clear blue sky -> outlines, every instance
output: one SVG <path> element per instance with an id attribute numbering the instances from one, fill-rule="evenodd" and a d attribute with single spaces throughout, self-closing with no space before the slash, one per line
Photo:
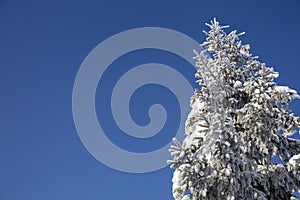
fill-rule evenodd
<path id="1" fill-rule="evenodd" d="M 102 41 L 115 34 L 128 29 L 149 26 L 170 28 L 181 32 L 202 43 L 205 37 L 201 30 L 208 28 L 203 24 L 215 17 L 224 25 L 230 24 L 231 28 L 248 33 L 241 38 L 246 43 L 250 43 L 253 54 L 260 56 L 260 60 L 275 68 L 281 74 L 277 82 L 300 91 L 299 71 L 300 33 L 300 0 L 244 1 L 231 0 L 225 1 L 221 0 L 209 1 L 193 0 L 189 1 L 169 0 L 135 1 L 67 0 L 54 1 L 46 0 L 0 0 L 0 111 L 0 200 L 98 200 L 141 199 L 145 200 L 160 199 L 165 200 L 172 199 L 171 192 L 172 170 L 168 168 L 145 174 L 129 174 L 110 169 L 92 157 L 81 143 L 74 125 L 72 114 L 72 89 L 76 74 L 83 60 L 92 49 Z M 135 140 L 125 136 L 109 122 L 112 115 L 103 111 L 108 105 L 97 104 L 98 115 L 104 115 L 107 121 L 102 122 L 107 130 L 112 133 L 110 139 L 123 148 L 133 151 L 142 152 L 152 150 L 162 145 L 172 137 L 173 128 L 176 124 L 176 111 L 170 110 L 175 115 L 169 120 L 165 130 L 166 134 L 147 141 Z M 136 52 L 117 61 L 108 73 L 113 74 L 119 72 L 118 65 L 130 66 L 153 61 L 169 64 L 189 77 L 189 81 L 194 82 L 193 70 L 184 70 L 182 61 L 169 54 L 162 54 L 156 51 Z M 164 104 L 175 99 L 167 92 L 160 92 L 165 88 L 155 87 L 144 91 L 159 90 L 155 98 L 137 92 L 132 109 L 133 114 L 142 117 L 135 117 L 138 123 L 145 124 L 148 120 L 139 112 L 144 105 L 137 102 L 160 102 Z M 109 95 L 110 84 L 106 83 L 108 87 L 97 91 L 97 98 L 104 98 L 105 94 Z M 296 113 L 300 115 L 300 100 L 291 104 Z M 171 104 L 176 106 L 176 100 Z"/>

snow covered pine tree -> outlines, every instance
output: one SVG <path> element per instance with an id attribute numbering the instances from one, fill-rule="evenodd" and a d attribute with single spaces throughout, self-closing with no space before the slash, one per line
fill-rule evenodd
<path id="1" fill-rule="evenodd" d="M 300 181 L 299 177 L 300 163 L 300 141 L 289 137 L 299 130 L 300 118 L 295 116 L 288 107 L 288 103 L 292 100 L 299 97 L 296 91 L 284 86 L 277 86 L 273 80 L 278 77 L 278 73 L 271 68 L 260 62 L 249 53 L 250 45 L 243 45 L 238 37 L 244 33 L 238 34 L 234 31 L 228 34 L 223 30 L 229 26 L 222 26 L 214 19 L 210 24 L 206 24 L 210 28 L 209 32 L 204 32 L 208 37 L 202 45 L 207 49 L 199 53 L 195 51 L 196 65 L 198 69 L 196 74 L 200 87 L 193 95 L 190 102 L 192 109 L 186 122 L 186 137 L 182 144 L 173 138 L 175 145 L 171 145 L 170 152 L 174 159 L 167 161 L 175 171 L 173 177 L 173 197 L 177 200 L 193 200 L 206 199 L 210 200 L 259 199 L 297 199 L 294 193 L 299 191 Z M 275 155 L 279 156 L 283 164 L 273 163 L 272 159 Z M 208 57 L 207 53 L 211 54 L 213 58 Z"/>

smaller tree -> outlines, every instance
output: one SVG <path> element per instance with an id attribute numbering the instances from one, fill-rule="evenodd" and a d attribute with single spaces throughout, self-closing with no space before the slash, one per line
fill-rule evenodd
<path id="1" fill-rule="evenodd" d="M 195 55 L 197 70 L 196 76 L 201 87 L 197 89 L 191 99 L 190 104 L 192 109 L 188 116 L 185 129 L 186 137 L 182 144 L 173 138 L 175 145 L 171 145 L 170 152 L 174 159 L 167 162 L 175 169 L 173 177 L 173 196 L 176 200 L 221 199 L 233 200 L 238 199 L 296 199 L 294 192 L 299 191 L 300 149 L 300 141 L 288 137 L 293 135 L 299 127 L 300 123 L 299 117 L 294 116 L 288 105 L 294 99 L 299 97 L 296 91 L 284 86 L 278 86 L 273 80 L 278 77 L 278 73 L 272 68 L 259 61 L 249 53 L 250 45 L 243 45 L 239 38 L 243 34 L 237 34 L 236 30 L 226 34 L 224 30 L 227 26 L 221 26 L 215 19 L 210 24 L 206 24 L 210 28 L 209 32 L 204 32 L 208 37 L 202 45 L 206 50 L 199 53 L 195 51 Z M 272 158 L 278 154 L 284 164 L 273 163 Z M 211 54 L 212 58 L 206 55 Z"/>

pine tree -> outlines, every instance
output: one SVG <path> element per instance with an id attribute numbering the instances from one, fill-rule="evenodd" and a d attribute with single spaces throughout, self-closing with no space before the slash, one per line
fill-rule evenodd
<path id="1" fill-rule="evenodd" d="M 279 86 L 273 81 L 279 74 L 272 68 L 267 66 L 249 53 L 250 45 L 243 45 L 238 37 L 245 33 L 238 34 L 235 30 L 228 34 L 223 30 L 229 26 L 222 26 L 214 19 L 210 24 L 205 24 L 210 28 L 209 32 L 204 32 L 208 38 L 202 45 L 207 50 L 200 52 L 194 51 L 197 69 L 196 77 L 200 86 L 191 98 L 190 104 L 192 109 L 188 116 L 185 129 L 186 137 L 182 144 L 174 138 L 170 152 L 174 159 L 167 162 L 175 169 L 173 177 L 173 198 L 179 200 L 218 199 L 222 200 L 247 199 L 297 199 L 293 194 L 299 191 L 300 181 L 299 177 L 300 163 L 300 141 L 289 137 L 297 131 L 300 125 L 300 118 L 295 116 L 288 106 L 292 100 L 299 97 L 296 91 L 284 86 Z M 272 158 L 277 155 L 281 158 L 283 164 L 273 162 Z"/>

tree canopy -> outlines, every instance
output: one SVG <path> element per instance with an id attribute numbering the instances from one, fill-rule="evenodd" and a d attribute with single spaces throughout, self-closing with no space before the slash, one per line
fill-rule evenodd
<path id="1" fill-rule="evenodd" d="M 196 77 L 200 87 L 196 90 L 190 101 L 191 111 L 188 116 L 185 129 L 186 137 L 182 144 L 174 138 L 174 144 L 170 148 L 170 152 L 174 159 L 167 162 L 175 169 L 173 177 L 173 196 L 175 200 L 222 199 L 232 200 L 237 199 L 297 199 L 293 194 L 299 190 L 300 182 L 299 178 L 300 160 L 300 141 L 289 137 L 297 131 L 300 125 L 300 119 L 289 108 L 289 103 L 294 99 L 299 97 L 296 91 L 286 86 L 278 86 L 273 80 L 278 77 L 278 73 L 250 53 L 250 45 L 243 45 L 239 37 L 244 34 L 233 31 L 228 34 L 224 31 L 229 26 L 221 26 L 215 18 L 210 24 L 205 24 L 210 28 L 209 32 L 204 31 L 207 37 L 202 45 L 206 50 L 201 52 L 194 51 L 197 70 Z M 273 163 L 272 158 L 277 155 L 283 163 Z"/>

